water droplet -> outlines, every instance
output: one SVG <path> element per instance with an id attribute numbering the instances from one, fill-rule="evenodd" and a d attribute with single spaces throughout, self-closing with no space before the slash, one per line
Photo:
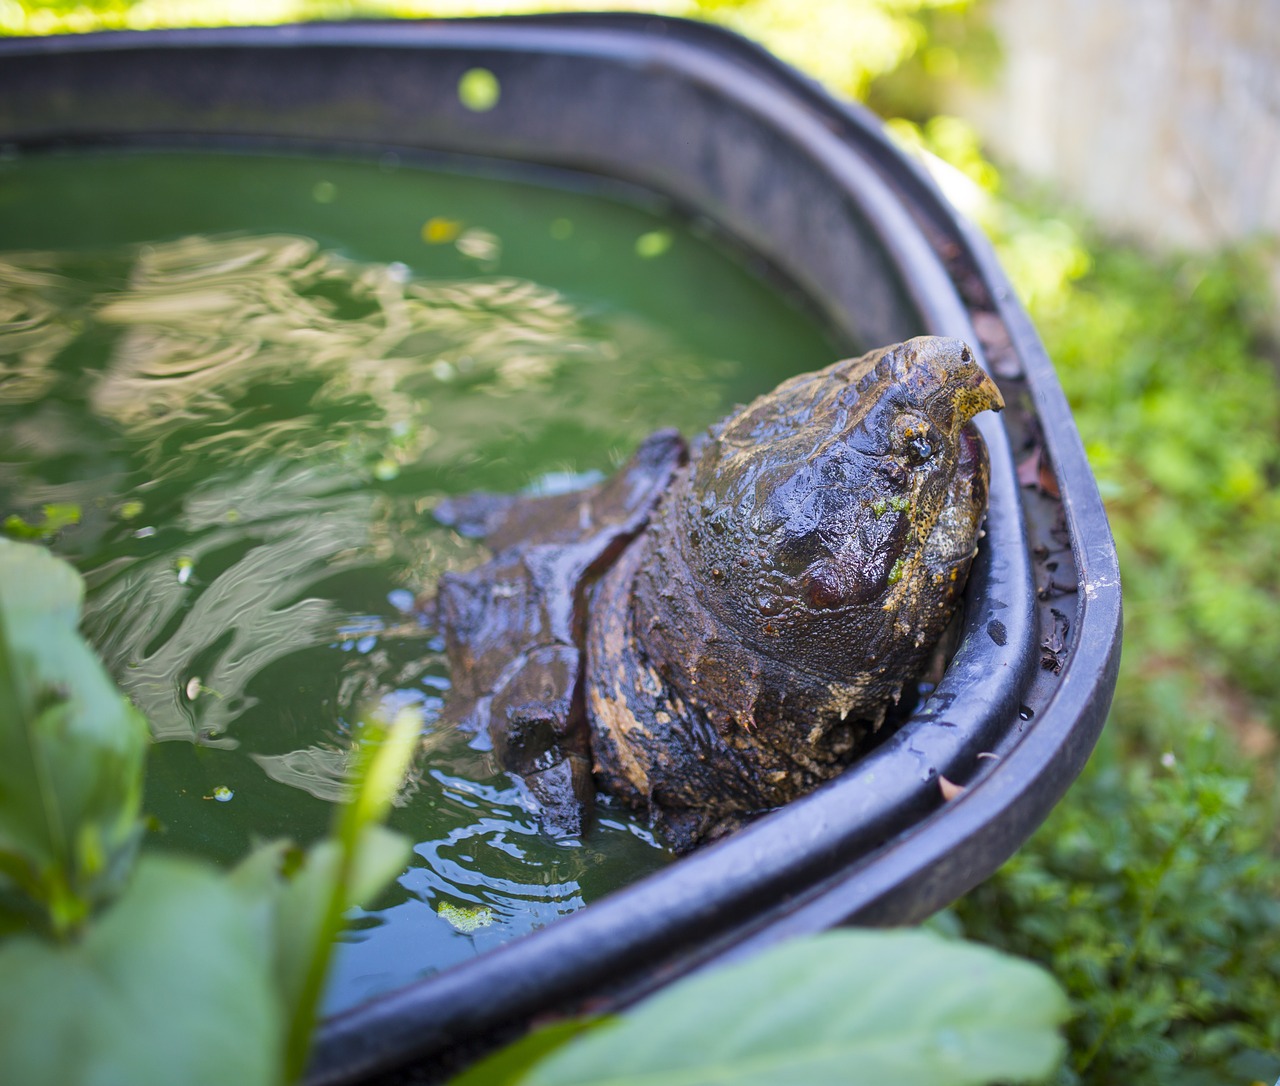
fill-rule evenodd
<path id="1" fill-rule="evenodd" d="M 383 458 L 376 463 L 373 468 L 373 474 L 379 481 L 389 481 L 394 479 L 400 474 L 400 466 L 395 460 L 388 458 Z"/>
<path id="2" fill-rule="evenodd" d="M 321 180 L 316 183 L 312 190 L 312 197 L 315 202 L 322 204 L 327 204 L 331 203 L 335 200 L 337 193 L 337 187 L 332 182 L 325 180 Z"/>
<path id="3" fill-rule="evenodd" d="M 217 786 L 212 791 L 209 797 L 206 797 L 222 803 L 229 802 L 234 796 L 233 790 L 225 786 Z"/>
<path id="4" fill-rule="evenodd" d="M 194 565 L 193 559 L 187 556 L 182 556 L 177 559 L 175 563 L 178 582 L 183 585 L 188 584 L 192 576 Z"/>
<path id="5" fill-rule="evenodd" d="M 1020 718 L 1025 721 L 1032 719 L 1034 712 L 1031 708 L 1025 705 L 1020 706 L 1019 714 Z"/>

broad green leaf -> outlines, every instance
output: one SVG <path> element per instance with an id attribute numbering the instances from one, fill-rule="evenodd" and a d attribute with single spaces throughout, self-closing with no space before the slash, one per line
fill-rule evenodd
<path id="1" fill-rule="evenodd" d="M 958 1086 L 1043 1079 L 1055 1069 L 1064 1049 L 1056 1027 L 1067 1017 L 1067 1002 L 1052 978 L 1040 968 L 977 945 L 953 942 L 923 931 L 882 932 L 842 930 L 784 944 L 754 958 L 674 985 L 613 1024 L 590 1032 L 554 1053 L 521 1082 L 525 1086 L 766 1086 L 789 1083 L 822 1086 Z"/>
<path id="2" fill-rule="evenodd" d="M 348 853 L 336 839 L 326 839 L 302 854 L 287 842 L 272 842 L 259 848 L 237 867 L 228 881 L 250 905 L 247 914 L 256 918 L 270 945 L 269 965 L 280 1006 L 287 1008 L 289 1017 L 285 1064 L 287 1081 L 299 1075 L 303 1069 L 335 940 L 344 925 L 344 913 L 351 906 L 369 901 L 406 866 L 411 846 L 405 837 L 377 825 L 366 827 Z"/>
<path id="3" fill-rule="evenodd" d="M 421 733 L 422 723 L 420 714 L 416 710 L 407 708 L 399 711 L 389 726 L 380 720 L 366 721 L 352 777 L 356 793 L 343 810 L 339 822 L 342 831 L 358 833 L 364 828 L 384 821 L 402 784 Z"/>
<path id="4" fill-rule="evenodd" d="M 297 853 L 289 842 L 272 842 L 259 847 L 230 874 L 233 885 L 247 897 L 270 903 L 271 939 L 275 955 L 274 976 L 286 1006 L 295 1006 L 314 953 L 327 951 L 338 931 L 324 928 L 331 889 L 338 874 L 340 857 L 337 842 L 327 838 L 303 853 Z M 339 911 L 370 901 L 405 867 L 411 854 L 408 839 L 378 825 L 367 829 L 359 841 L 353 879 Z"/>
<path id="5" fill-rule="evenodd" d="M 281 1011 L 272 986 L 267 948 L 242 896 L 223 875 L 186 860 L 144 857 L 124 894 L 91 925 L 82 940 L 57 945 L 30 937 L 13 938 L 0 946 L 0 1082 L 37 1086 L 83 1086 L 105 1084 L 136 1086 L 276 1086 L 281 1069 Z"/>
<path id="6" fill-rule="evenodd" d="M 611 1017 L 565 1019 L 534 1030 L 515 1042 L 500 1049 L 449 1081 L 448 1086 L 517 1086 L 532 1066 L 583 1033 L 614 1021 Z"/>
<path id="7" fill-rule="evenodd" d="M 138 838 L 142 764 L 148 740 L 147 723 L 122 697 L 77 630 L 83 585 L 73 568 L 36 545 L 0 541 L 0 869 L 22 891 L 48 910 L 55 931 L 71 928 L 94 905 L 113 893 L 130 861 Z"/>

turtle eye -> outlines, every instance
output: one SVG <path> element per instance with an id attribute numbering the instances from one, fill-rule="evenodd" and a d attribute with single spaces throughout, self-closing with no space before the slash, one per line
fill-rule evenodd
<path id="1" fill-rule="evenodd" d="M 920 462 L 927 460 L 933 455 L 934 449 L 932 444 L 927 438 L 922 436 L 913 439 L 908 443 L 908 450 L 914 459 Z"/>
<path id="2" fill-rule="evenodd" d="M 915 414 L 904 414 L 895 419 L 891 440 L 893 450 L 911 464 L 919 464 L 928 460 L 935 454 L 939 447 L 938 435 L 929 422 Z"/>

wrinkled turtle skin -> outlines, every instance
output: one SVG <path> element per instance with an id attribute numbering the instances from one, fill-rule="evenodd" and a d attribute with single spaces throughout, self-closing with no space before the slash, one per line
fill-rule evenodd
<path id="1" fill-rule="evenodd" d="M 437 519 L 485 539 L 494 557 L 475 571 L 441 577 L 435 607 L 453 670 L 449 717 L 489 733 L 500 765 L 525 779 L 552 833 L 575 834 L 584 830 L 595 786 L 647 812 L 675 850 L 684 851 L 813 789 L 846 766 L 925 667 L 960 598 L 985 515 L 989 476 L 986 448 L 970 420 L 979 412 L 1004 406 L 998 391 L 960 340 L 924 336 L 791 379 L 716 425 L 689 450 L 674 432 L 655 433 L 616 476 L 592 490 L 540 499 L 478 495 L 441 503 Z"/>

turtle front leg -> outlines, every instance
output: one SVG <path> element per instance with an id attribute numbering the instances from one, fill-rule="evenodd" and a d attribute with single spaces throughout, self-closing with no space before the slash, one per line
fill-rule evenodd
<path id="1" fill-rule="evenodd" d="M 575 696 L 580 678 L 581 654 L 574 646 L 554 645 L 535 648 L 515 661 L 501 679 L 488 706 L 488 731 L 500 766 L 521 777 L 538 805 L 542 829 L 553 837 L 579 836 L 587 827 L 594 799 L 589 732 L 579 697 Z"/>

